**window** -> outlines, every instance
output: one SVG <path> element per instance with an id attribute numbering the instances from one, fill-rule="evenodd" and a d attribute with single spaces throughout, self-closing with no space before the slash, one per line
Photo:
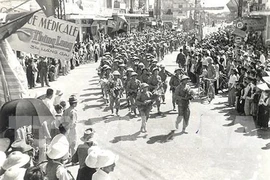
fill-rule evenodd
<path id="1" fill-rule="evenodd" d="M 107 8 L 112 8 L 112 0 L 107 0 Z"/>

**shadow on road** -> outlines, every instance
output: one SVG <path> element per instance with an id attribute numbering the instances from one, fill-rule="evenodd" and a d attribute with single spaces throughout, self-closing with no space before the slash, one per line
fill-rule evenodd
<path id="1" fill-rule="evenodd" d="M 101 90 L 101 88 L 86 88 L 88 89 L 84 89 L 84 91 L 88 91 L 97 90 Z"/>
<path id="2" fill-rule="evenodd" d="M 97 83 L 91 83 L 88 85 L 99 85 L 99 82 L 95 82 Z"/>
<path id="3" fill-rule="evenodd" d="M 103 93 L 101 92 L 91 92 L 93 93 L 89 93 L 80 95 L 82 97 L 84 97 L 94 95 L 101 95 Z"/>
<path id="4" fill-rule="evenodd" d="M 88 102 L 101 99 L 102 97 L 101 95 L 101 97 L 87 98 L 82 100 L 81 103 Z"/>
<path id="5" fill-rule="evenodd" d="M 147 144 L 161 143 L 165 143 L 171 141 L 169 140 L 173 140 L 169 138 L 171 137 L 174 138 L 174 137 L 183 135 L 184 133 L 185 132 L 175 133 L 172 135 L 172 132 L 169 133 L 165 135 L 161 135 L 150 137 L 150 138 L 147 142 Z"/>
<path id="6" fill-rule="evenodd" d="M 263 146 L 261 149 L 264 150 L 269 150 L 270 148 L 270 143 L 267 143 L 264 148 Z"/>
<path id="7" fill-rule="evenodd" d="M 88 105 L 84 105 L 83 110 L 84 111 L 88 110 L 89 109 L 95 108 L 99 109 L 103 109 L 103 106 L 107 105 L 106 104 L 105 102 L 101 104 Z"/>
<path id="8" fill-rule="evenodd" d="M 135 141 L 140 138 L 145 138 L 148 136 L 145 134 L 140 136 L 141 132 L 139 131 L 133 134 L 126 135 L 114 137 L 114 139 L 109 142 L 113 143 L 117 143 L 121 141 Z"/>
<path id="9" fill-rule="evenodd" d="M 131 117 L 127 116 L 128 115 L 122 116 L 107 115 L 105 116 L 93 118 L 91 118 L 85 121 L 81 121 L 85 123 L 85 125 L 91 125 L 104 121 L 104 123 L 109 123 L 115 121 L 130 121 Z"/>
<path id="10" fill-rule="evenodd" d="M 96 78 L 96 76 L 94 76 L 93 79 L 89 80 L 89 82 L 99 81 L 99 78 Z"/>

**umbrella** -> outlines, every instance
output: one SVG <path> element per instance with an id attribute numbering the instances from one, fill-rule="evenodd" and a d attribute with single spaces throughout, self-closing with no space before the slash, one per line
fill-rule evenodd
<path id="1" fill-rule="evenodd" d="M 50 122 L 54 120 L 54 118 L 52 114 L 45 104 L 40 100 L 36 99 L 28 98 L 24 99 L 19 99 L 8 102 L 4 104 L 0 110 L 0 132 L 2 132 L 9 128 L 13 129 L 17 129 L 23 126 L 30 126 L 28 125 L 36 126 L 40 127 L 43 122 L 45 121 Z"/>

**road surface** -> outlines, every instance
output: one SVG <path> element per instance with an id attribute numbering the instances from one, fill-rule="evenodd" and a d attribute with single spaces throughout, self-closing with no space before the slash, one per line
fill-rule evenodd
<path id="1" fill-rule="evenodd" d="M 166 136 L 174 126 L 177 113 L 172 111 L 171 96 L 171 92 L 167 91 L 166 98 L 166 104 L 161 105 L 162 116 L 158 116 L 154 107 L 147 125 L 148 133 L 140 133 L 141 119 L 130 116 L 127 109 L 121 109 L 119 113 L 121 117 L 116 117 L 110 116 L 110 111 L 102 98 L 99 80 L 96 69 L 99 64 L 89 64 L 79 66 L 68 75 L 64 77 L 60 77 L 58 81 L 51 83 L 51 87 L 62 90 L 66 99 L 72 94 L 76 94 L 79 98 L 78 112 L 79 116 L 79 123 L 77 127 L 79 134 L 78 138 L 82 136 L 85 128 L 92 127 L 96 130 L 96 138 L 99 146 L 111 150 L 120 156 L 120 158 L 114 171 L 111 175 L 112 179 L 119 180 L 212 180 L 264 180 L 269 179 L 270 175 L 269 166 L 270 168 L 270 139 L 270 132 L 254 130 L 254 125 L 252 119 L 248 117 L 236 116 L 235 110 L 225 106 L 226 96 L 220 95 L 208 105 L 197 102 L 191 102 L 191 113 L 190 124 L 187 129 L 188 134 L 183 134 L 178 130 L 173 141 L 164 142 Z M 172 72 L 175 68 L 175 61 L 177 52 L 166 56 L 163 62 L 168 70 Z M 38 88 L 30 91 L 32 96 L 45 92 L 47 88 Z M 77 175 L 78 165 L 70 168 L 75 177 Z M 122 104 L 126 103 L 123 99 Z"/>

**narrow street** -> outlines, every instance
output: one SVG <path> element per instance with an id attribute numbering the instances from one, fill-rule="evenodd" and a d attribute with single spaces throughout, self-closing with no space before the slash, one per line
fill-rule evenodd
<path id="1" fill-rule="evenodd" d="M 207 105 L 196 102 L 191 102 L 191 114 L 190 123 L 187 129 L 188 134 L 183 134 L 178 130 L 173 141 L 164 142 L 166 136 L 172 129 L 177 116 L 176 112 L 172 111 L 172 102 L 171 92 L 167 91 L 166 98 L 166 104 L 161 105 L 162 115 L 158 117 L 156 108 L 154 107 L 147 125 L 148 133 L 139 133 L 141 122 L 140 118 L 129 116 L 128 109 L 121 109 L 119 113 L 120 117 L 112 116 L 102 97 L 96 69 L 99 64 L 87 64 L 78 67 L 67 76 L 61 77 L 56 81 L 50 84 L 53 89 L 61 89 L 64 93 L 65 100 L 72 94 L 76 94 L 79 99 L 78 107 L 79 121 L 77 126 L 79 134 L 78 139 L 82 136 L 85 128 L 92 127 L 96 130 L 96 139 L 100 147 L 109 149 L 120 156 L 119 160 L 116 164 L 115 170 L 111 175 L 112 179 L 127 180 L 181 180 L 192 180 L 196 179 L 203 180 L 215 180 L 219 179 L 226 180 L 253 179 L 268 179 L 270 175 L 270 171 L 268 169 L 270 165 L 270 158 L 269 154 L 270 150 L 270 136 L 269 132 L 253 130 L 254 126 L 252 118 L 237 116 L 234 110 L 224 105 L 227 100 L 226 96 L 219 95 L 213 100 L 211 104 Z M 162 62 L 171 73 L 176 68 L 175 61 L 178 51 L 166 56 L 164 61 Z M 32 97 L 46 93 L 46 88 L 37 88 L 30 91 Z M 78 166 L 69 168 L 76 177 Z M 123 105 L 126 100 L 122 100 Z"/>

